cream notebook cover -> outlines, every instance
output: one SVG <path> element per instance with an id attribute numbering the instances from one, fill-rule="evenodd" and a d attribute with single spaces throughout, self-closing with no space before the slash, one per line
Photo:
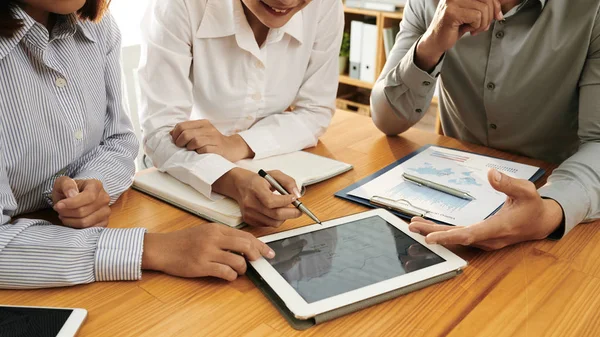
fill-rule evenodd
<path id="1" fill-rule="evenodd" d="M 160 172 L 155 167 L 138 173 L 135 178 L 133 188 L 162 200 L 208 220 L 222 223 L 232 227 L 241 227 L 243 223 L 241 211 L 235 200 L 229 198 L 213 201 L 203 195 L 190 186 L 165 173 Z M 245 160 L 235 163 L 240 167 L 256 172 L 261 169 L 268 171 L 273 170 L 279 170 L 294 178 L 299 186 L 307 186 L 329 179 L 352 169 L 352 165 L 306 152 L 300 151 L 292 153 L 256 160 Z"/>

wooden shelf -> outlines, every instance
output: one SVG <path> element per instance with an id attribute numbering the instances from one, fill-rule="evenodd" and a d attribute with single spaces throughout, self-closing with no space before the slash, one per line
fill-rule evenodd
<path id="1" fill-rule="evenodd" d="M 351 112 L 357 113 L 364 116 L 371 117 L 371 112 L 370 105 L 366 105 L 342 98 L 336 98 L 336 108 L 339 110 L 343 110 Z"/>
<path id="2" fill-rule="evenodd" d="M 368 82 L 355 79 L 350 77 L 346 75 L 340 75 L 339 80 L 339 82 L 345 84 L 354 86 L 362 88 L 371 89 L 373 88 L 374 84 L 373 82 Z"/>
<path id="3" fill-rule="evenodd" d="M 403 19 L 403 10 L 396 12 L 388 12 L 373 10 L 358 8 L 353 8 L 344 6 L 346 32 L 350 31 L 350 22 L 353 20 L 363 20 L 362 16 L 373 17 L 377 26 L 376 56 L 375 69 L 375 75 L 378 77 L 384 66 L 386 61 L 383 38 L 383 31 L 387 28 L 397 26 L 399 21 Z M 372 81 L 363 81 L 352 78 L 346 75 L 339 75 L 339 82 L 346 85 L 341 87 L 343 92 L 350 90 L 355 90 L 354 88 L 373 90 L 375 79 Z M 357 105 L 353 107 L 366 112 L 366 107 Z M 348 100 L 352 101 L 352 97 Z"/>
<path id="4" fill-rule="evenodd" d="M 377 17 L 379 16 L 381 12 L 377 11 L 364 9 L 358 8 L 344 7 L 344 12 L 348 14 L 353 14 L 369 16 Z"/>
<path id="5" fill-rule="evenodd" d="M 380 12 L 382 17 L 387 19 L 387 18 L 391 19 L 402 20 L 403 18 L 403 12 Z"/>

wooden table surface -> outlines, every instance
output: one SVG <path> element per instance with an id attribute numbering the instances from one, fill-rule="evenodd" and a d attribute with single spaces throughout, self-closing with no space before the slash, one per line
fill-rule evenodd
<path id="1" fill-rule="evenodd" d="M 212 279 L 183 279 L 152 272 L 144 272 L 142 281 L 99 283 L 63 289 L 24 291 L 0 291 L 0 303 L 12 305 L 31 305 L 87 308 L 89 318 L 80 332 L 80 336 L 409 336 L 600 336 L 600 225 L 593 223 L 579 226 L 559 242 L 545 241 L 525 243 L 494 252 L 485 252 L 470 248 L 452 247 L 453 251 L 470 263 L 463 274 L 453 279 L 312 328 L 303 332 L 294 331 L 267 300 L 245 276 L 231 283 Z M 399 137 L 386 137 L 377 130 L 368 118 L 338 111 L 329 130 L 311 152 L 353 164 L 355 170 L 310 188 L 303 201 L 324 220 L 363 211 L 367 208 L 332 197 L 335 192 L 399 159 L 427 143 L 457 148 L 540 166 L 550 171 L 554 166 L 412 129 Z M 201 224 L 203 220 L 130 189 L 114 207 L 110 227 L 145 227 L 154 232 L 166 232 Z M 279 230 L 310 224 L 307 216 L 284 224 Z M 251 229 L 258 237 L 277 230 Z"/>

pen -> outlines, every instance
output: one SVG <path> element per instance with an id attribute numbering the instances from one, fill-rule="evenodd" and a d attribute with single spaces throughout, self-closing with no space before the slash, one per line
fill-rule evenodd
<path id="1" fill-rule="evenodd" d="M 283 195 L 287 195 L 291 194 L 287 191 L 271 176 L 268 173 L 261 169 L 258 173 L 261 177 L 267 180 L 273 188 Z M 299 200 L 295 200 L 292 204 L 298 209 L 304 213 L 317 223 L 322 224 L 320 220 L 305 206 Z"/>
<path id="2" fill-rule="evenodd" d="M 420 217 L 425 218 L 425 213 L 410 209 L 411 208 L 404 207 L 398 202 L 394 200 L 386 198 L 376 196 L 370 199 L 370 203 L 376 206 L 382 207 L 391 210 L 396 211 L 409 216 L 414 217 Z"/>
<path id="3" fill-rule="evenodd" d="M 448 194 L 455 196 L 462 199 L 471 201 L 476 199 L 467 192 L 440 184 L 406 173 L 403 173 L 403 178 L 411 182 Z"/>

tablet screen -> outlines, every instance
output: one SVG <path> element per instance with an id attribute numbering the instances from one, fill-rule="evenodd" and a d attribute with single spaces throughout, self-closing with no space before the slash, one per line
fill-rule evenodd
<path id="1" fill-rule="evenodd" d="M 69 318 L 73 311 L 68 309 L 23 308 L 15 307 L 0 307 L 0 336 L 5 337 L 56 337 Z"/>
<path id="2" fill-rule="evenodd" d="M 276 253 L 275 259 L 269 261 L 277 271 L 298 293 L 307 303 L 311 303 L 377 283 L 437 264 L 444 262 L 445 260 L 398 229 L 379 216 L 375 216 L 348 223 L 268 243 Z"/>

